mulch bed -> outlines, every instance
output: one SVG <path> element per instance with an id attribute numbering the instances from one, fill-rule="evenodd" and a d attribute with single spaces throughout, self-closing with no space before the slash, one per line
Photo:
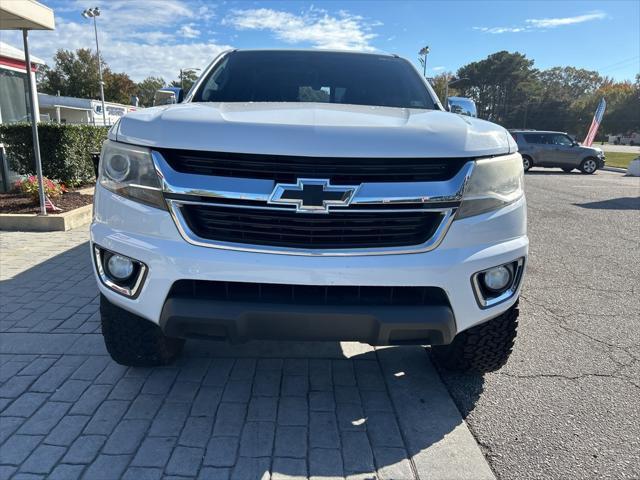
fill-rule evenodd
<path id="1" fill-rule="evenodd" d="M 39 213 L 39 201 L 31 199 L 33 198 L 23 194 L 7 193 L 0 193 L 0 213 L 20 214 Z M 52 200 L 55 206 L 63 210 L 56 213 L 63 213 L 92 203 L 93 199 L 93 195 L 82 194 L 78 192 L 67 192 Z"/>

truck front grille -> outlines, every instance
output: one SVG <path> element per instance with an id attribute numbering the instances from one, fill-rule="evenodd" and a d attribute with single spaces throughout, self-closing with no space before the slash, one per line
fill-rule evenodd
<path id="1" fill-rule="evenodd" d="M 318 178 L 329 179 L 332 184 L 358 184 L 366 182 L 416 182 L 449 180 L 456 175 L 469 158 L 344 158 L 310 157 L 214 152 L 168 149 L 157 149 L 162 155 L 171 168 L 181 173 L 252 179 L 267 179 L 282 183 L 295 183 L 298 178 Z"/>
<path id="2" fill-rule="evenodd" d="M 255 245 L 309 249 L 338 249 L 396 247 L 422 244 L 431 238 L 442 221 L 443 212 L 416 209 L 405 211 L 352 209 L 348 212 L 332 211 L 329 215 L 300 213 L 287 209 L 272 208 L 268 209 L 243 208 L 201 204 L 183 204 L 180 208 L 190 229 L 200 238 L 213 241 Z"/>

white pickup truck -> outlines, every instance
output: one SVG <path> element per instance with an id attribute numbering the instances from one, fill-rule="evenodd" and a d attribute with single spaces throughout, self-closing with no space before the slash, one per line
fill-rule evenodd
<path id="1" fill-rule="evenodd" d="M 516 335 L 519 290 L 523 279 L 528 247 L 522 161 L 513 138 L 504 128 L 482 120 L 447 112 L 428 84 L 407 60 L 391 55 L 323 51 L 235 50 L 223 53 L 213 61 L 181 103 L 141 110 L 124 116 L 111 130 L 102 150 L 91 234 L 92 256 L 101 297 L 102 332 L 110 355 L 124 365 L 159 365 L 173 362 L 188 338 L 224 339 L 233 342 L 253 339 L 355 341 L 378 345 L 427 344 L 445 368 L 491 372 L 506 363 Z"/>

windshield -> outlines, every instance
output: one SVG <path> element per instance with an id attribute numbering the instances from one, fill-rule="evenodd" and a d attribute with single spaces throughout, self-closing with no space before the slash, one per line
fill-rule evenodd
<path id="1" fill-rule="evenodd" d="M 208 75 L 193 97 L 194 102 L 314 102 L 427 109 L 434 109 L 434 102 L 419 75 L 406 60 L 393 56 L 329 52 L 264 51 L 239 51 L 229 53 Z"/>

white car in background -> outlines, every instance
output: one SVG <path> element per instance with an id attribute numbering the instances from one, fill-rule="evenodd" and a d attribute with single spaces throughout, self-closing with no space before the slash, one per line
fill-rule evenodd
<path id="1" fill-rule="evenodd" d="M 615 145 L 626 145 L 633 146 L 640 145 L 640 133 L 634 133 L 629 134 L 625 135 L 620 134 L 618 135 L 609 135 L 608 142 Z"/>

